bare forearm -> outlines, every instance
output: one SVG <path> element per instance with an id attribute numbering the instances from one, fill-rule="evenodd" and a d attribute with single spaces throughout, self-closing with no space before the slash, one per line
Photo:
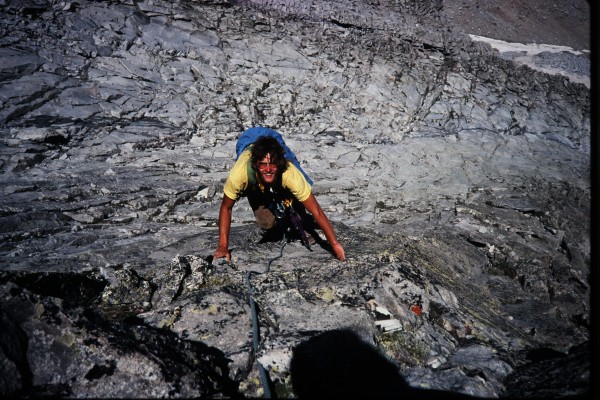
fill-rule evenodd
<path id="1" fill-rule="evenodd" d="M 313 195 L 311 194 L 309 198 L 303 202 L 303 203 L 306 208 L 313 216 L 316 222 L 323 232 L 327 240 L 331 246 L 334 254 L 339 260 L 344 261 L 346 258 L 344 249 L 338 241 L 335 232 L 331 223 Z"/>
<path id="2" fill-rule="evenodd" d="M 335 232 L 329 220 L 325 214 L 322 212 L 320 217 L 315 219 L 321 228 L 327 239 L 332 248 L 333 253 L 339 260 L 343 261 L 346 259 L 345 252 L 342 245 L 338 241 L 336 237 Z"/>
<path id="3" fill-rule="evenodd" d="M 316 222 L 321 229 L 325 236 L 328 242 L 333 245 L 338 243 L 337 238 L 335 232 L 331 223 L 325 214 L 320 210 L 320 212 L 313 216 Z"/>
<path id="4" fill-rule="evenodd" d="M 235 201 L 224 195 L 219 212 L 219 240 L 217 248 L 214 255 L 214 259 L 225 257 L 229 262 L 231 259 L 231 255 L 228 246 L 232 215 L 232 209 Z"/>

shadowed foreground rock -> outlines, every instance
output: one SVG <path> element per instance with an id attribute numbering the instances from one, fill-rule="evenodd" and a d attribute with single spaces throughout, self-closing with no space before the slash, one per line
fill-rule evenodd
<path id="1" fill-rule="evenodd" d="M 343 266 L 318 247 L 311 254 L 297 242 L 286 245 L 283 257 L 272 262 L 270 273 L 252 276 L 259 310 L 262 344 L 258 359 L 268 370 L 275 392 L 289 395 L 291 349 L 317 333 L 348 327 L 398 365 L 407 383 L 419 388 L 464 392 L 472 396 L 493 397 L 501 393 L 506 382 L 529 382 L 548 393 L 578 394 L 585 389 L 589 363 L 588 354 L 574 349 L 587 341 L 585 328 L 557 315 L 561 310 L 512 284 L 513 279 L 497 275 L 482 275 L 475 265 L 451 264 L 450 249 L 440 242 L 366 232 L 357 235 L 355 230 L 339 226 L 340 235 L 347 243 L 360 242 L 365 254 L 357 254 Z M 237 269 L 226 265 L 215 267 L 199 256 L 178 257 L 151 278 L 145 278 L 124 267 L 105 273 L 109 280 L 97 273 L 68 275 L 16 273 L 4 275 L 3 279 L 18 283 L 5 283 L 2 303 L 6 313 L 30 337 L 26 355 L 9 359 L 16 365 L 25 364 L 23 378 L 32 372 L 34 393 L 57 392 L 79 397 L 88 392 L 100 397 L 123 396 L 192 396 L 219 393 L 234 397 L 238 383 L 240 392 L 253 395 L 261 394 L 252 361 L 250 316 L 243 270 L 265 271 L 268 259 L 279 255 L 279 243 L 252 246 L 260 237 L 256 228 L 244 228 L 236 238 L 248 238 L 248 251 L 265 263 L 238 260 Z M 560 370 L 560 375 L 551 377 L 552 387 L 541 383 L 549 378 L 538 372 L 540 368 Z M 477 247 L 462 256 L 477 261 Z M 68 291 L 74 285 L 82 292 L 78 297 Z M 578 367 L 563 369 L 568 360 Z M 59 289 L 56 281 L 72 283 Z M 389 333 L 377 326 L 394 326 Z M 523 371 L 531 371 L 529 379 L 524 378 Z M 397 324 L 381 324 L 391 320 Z"/>
<path id="2" fill-rule="evenodd" d="M 532 398 L 585 396 L 590 380 L 589 90 L 583 85 L 521 66 L 460 31 L 461 10 L 439 1 L 406 2 L 254 1 L 62 1 L 0 1 L 0 319 L 0 395 L 8 397 L 255 397 L 263 395 L 256 360 L 267 370 L 271 391 L 279 397 L 295 397 L 293 353 L 331 339 L 351 348 L 342 355 L 370 358 L 380 365 L 364 377 L 382 384 L 382 393 L 402 391 L 423 399 L 439 396 Z M 322 245 L 309 251 L 297 242 L 263 242 L 244 200 L 235 205 L 231 239 L 233 264 L 211 263 L 217 240 L 218 207 L 226 175 L 233 162 L 236 137 L 247 127 L 261 124 L 279 130 L 315 182 L 314 190 L 346 250 L 349 261 L 339 264 Z M 254 350 L 246 277 L 249 272 L 258 312 L 260 347 Z M 583 8 L 572 6 L 566 19 L 543 13 L 553 24 L 577 18 L 587 21 Z"/>

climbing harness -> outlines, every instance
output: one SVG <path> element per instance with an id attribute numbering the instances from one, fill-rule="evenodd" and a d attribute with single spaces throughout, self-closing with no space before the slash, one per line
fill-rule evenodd
<path id="1" fill-rule="evenodd" d="M 290 221 L 291 225 L 300 236 L 300 239 L 304 246 L 310 251 L 312 251 L 308 238 L 305 231 L 300 217 L 296 211 L 295 211 L 291 205 L 288 209 L 288 217 Z"/>
<path id="2" fill-rule="evenodd" d="M 286 231 L 293 229 L 298 235 L 303 245 L 311 252 L 310 243 L 303 226 L 301 218 L 294 208 L 292 198 L 287 198 L 272 186 L 266 187 L 259 180 L 256 173 L 252 168 L 250 163 L 248 163 L 247 171 L 248 181 L 248 187 L 261 192 L 268 200 L 266 205 L 275 217 L 278 225 Z"/>
<path id="3" fill-rule="evenodd" d="M 268 205 L 269 210 L 272 212 L 276 219 L 278 226 L 282 229 L 290 242 L 294 231 L 299 237 L 302 244 L 310 251 L 312 251 L 308 237 L 302 223 L 302 219 L 298 213 L 294 208 L 292 199 L 283 199 L 279 193 L 271 187 L 267 190 L 263 190 L 263 193 L 267 193 L 270 198 Z"/>
<path id="4" fill-rule="evenodd" d="M 254 170 L 252 164 L 249 159 L 246 165 L 246 172 L 248 181 L 246 190 L 253 191 L 259 191 L 268 199 L 267 206 L 275 217 L 279 226 L 287 232 L 291 229 L 295 230 L 304 246 L 311 252 L 310 243 L 303 227 L 301 218 L 295 210 L 293 206 L 293 198 L 287 198 L 277 189 L 272 186 L 267 187 L 262 184 L 258 176 L 258 172 Z M 312 182 L 305 173 L 301 170 L 308 182 L 312 185 Z"/>

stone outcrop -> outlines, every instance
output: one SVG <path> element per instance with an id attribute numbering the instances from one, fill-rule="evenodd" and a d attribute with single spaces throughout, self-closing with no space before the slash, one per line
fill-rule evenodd
<path id="1" fill-rule="evenodd" d="M 444 2 L 201 1 L 4 1 L 0 16 L 0 297 L 0 392 L 1 396 L 120 397 L 253 397 L 263 395 L 256 361 L 266 369 L 275 396 L 294 397 L 290 364 L 299 345 L 333 339 L 327 332 L 355 332 L 345 343 L 358 352 L 370 347 L 398 369 L 398 386 L 384 361 L 381 374 L 393 394 L 418 392 L 420 396 L 537 397 L 585 394 L 589 378 L 590 305 L 589 180 L 590 101 L 588 88 L 561 76 L 549 75 L 512 62 L 451 24 Z M 261 124 L 280 130 L 315 182 L 314 192 L 335 227 L 349 258 L 344 264 L 334 260 L 324 244 L 309 251 L 296 241 L 263 243 L 248 206 L 241 200 L 235 207 L 231 241 L 233 264 L 211 263 L 217 240 L 218 208 L 225 179 L 233 163 L 236 137 L 246 128 Z M 248 280 L 258 312 L 260 347 L 254 351 Z"/>

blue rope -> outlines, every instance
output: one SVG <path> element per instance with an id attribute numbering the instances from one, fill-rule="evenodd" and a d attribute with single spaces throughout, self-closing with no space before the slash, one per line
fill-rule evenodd
<path id="1" fill-rule="evenodd" d="M 282 241 L 283 242 L 280 250 L 280 254 L 279 255 L 275 257 L 270 259 L 267 265 L 267 268 L 265 272 L 263 273 L 267 273 L 270 272 L 270 267 L 272 262 L 282 257 L 284 248 L 287 242 L 287 238 L 285 236 Z"/>
<path id="2" fill-rule="evenodd" d="M 250 307 L 251 313 L 252 324 L 253 344 L 254 355 L 256 356 L 258 352 L 260 337 L 258 318 L 256 308 L 256 304 L 253 298 L 254 290 L 250 282 L 250 272 L 248 271 L 245 275 L 248 292 L 248 299 Z M 258 369 L 260 381 L 263 388 L 265 398 L 271 398 L 271 394 L 266 372 L 264 368 L 257 358 L 256 363 Z"/>
<path id="3" fill-rule="evenodd" d="M 254 289 L 251 284 L 250 280 L 250 276 L 252 273 L 257 274 L 263 274 L 257 272 L 247 271 L 245 277 L 248 294 L 248 298 L 251 314 L 252 325 L 253 347 L 254 355 L 256 356 L 258 352 L 260 344 L 260 333 L 258 317 L 256 309 L 256 303 L 253 298 L 254 294 Z M 264 398 L 271 398 L 271 394 L 266 371 L 257 358 L 256 363 L 259 373 L 259 377 L 264 393 Z M 267 265 L 267 269 L 262 273 L 268 273 L 272 262 L 282 257 L 284 248 L 287 242 L 285 236 L 281 247 L 279 255 L 270 259 Z"/>

